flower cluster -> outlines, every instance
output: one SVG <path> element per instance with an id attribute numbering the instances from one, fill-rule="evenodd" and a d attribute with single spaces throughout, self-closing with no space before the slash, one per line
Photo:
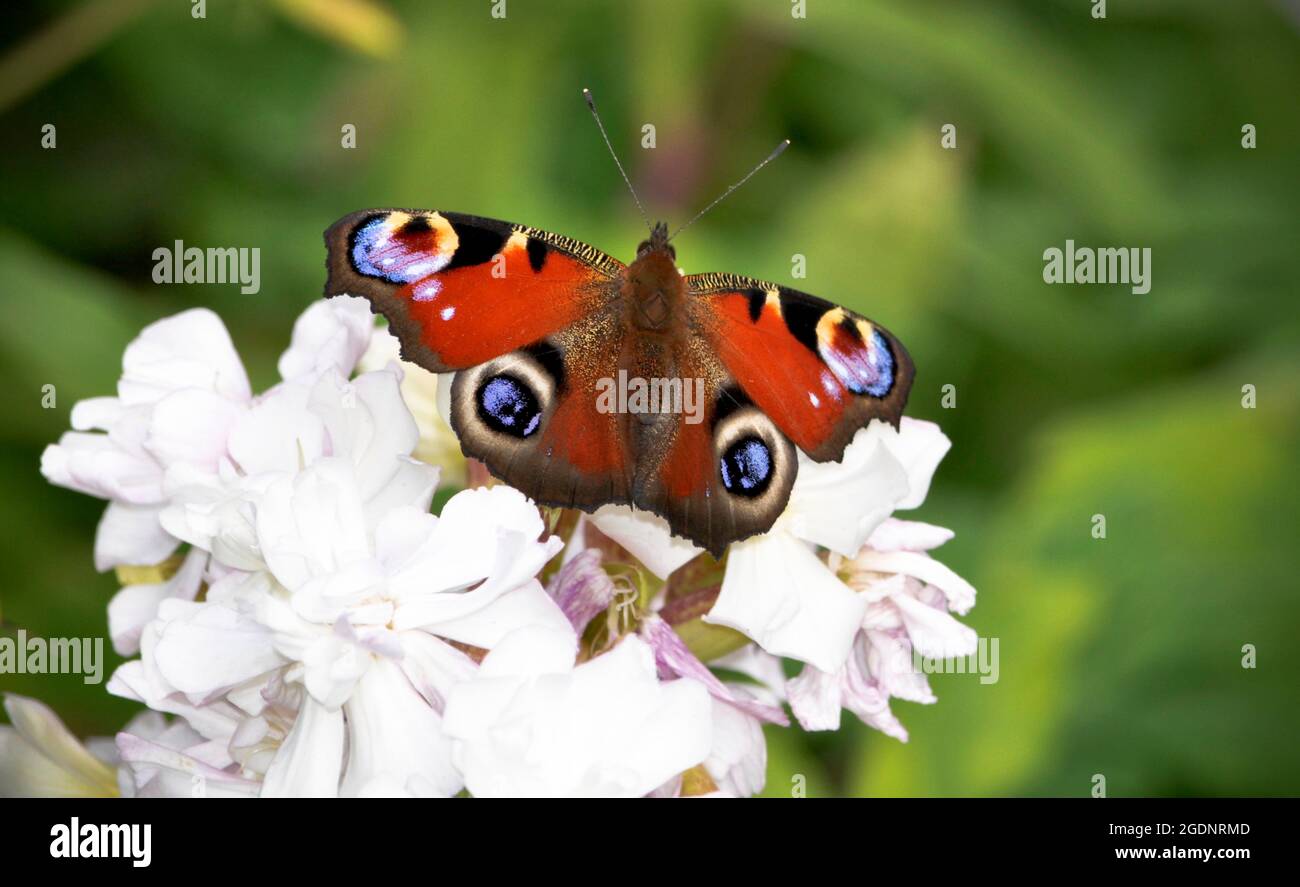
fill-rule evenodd
<path id="1" fill-rule="evenodd" d="M 150 580 L 127 582 L 108 604 L 109 634 L 119 654 L 135 657 L 114 672 L 107 689 L 147 709 L 112 740 L 79 741 L 39 702 L 10 694 L 5 703 L 13 726 L 0 728 L 0 795 L 53 793 L 146 796 L 453 796 L 748 796 L 763 789 L 766 768 L 765 725 L 837 729 L 843 708 L 892 737 L 907 739 L 889 701 L 935 701 L 912 656 L 959 657 L 975 651 L 975 633 L 954 618 L 973 606 L 975 590 L 927 553 L 951 537 L 948 530 L 892 516 L 920 505 L 949 442 L 934 424 L 904 419 L 898 430 L 877 422 L 860 431 L 837 464 L 803 458 L 788 507 L 769 532 L 733 545 L 721 563 L 669 532 L 661 518 L 617 505 L 589 514 L 541 508 L 464 459 L 436 405 L 446 381 L 399 361 L 393 337 L 375 326 L 364 300 L 341 298 L 314 304 L 299 318 L 279 365 L 280 383 L 257 395 L 221 321 L 207 309 L 187 311 L 147 327 L 126 349 L 116 395 L 77 403 L 68 433 L 43 453 L 41 470 L 52 483 L 108 500 L 95 540 L 95 567 Z M 456 492 L 432 508 L 441 476 Z M 789 681 L 781 658 L 803 664 Z"/>

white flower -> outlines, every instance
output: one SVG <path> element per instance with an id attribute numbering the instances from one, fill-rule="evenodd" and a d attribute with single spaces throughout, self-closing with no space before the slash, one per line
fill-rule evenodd
<path id="1" fill-rule="evenodd" d="M 505 631 L 524 625 L 568 626 L 564 615 L 532 577 L 559 550 L 560 540 L 539 541 L 544 527 L 536 508 L 509 487 L 465 491 L 450 499 L 439 518 L 427 513 L 438 471 L 411 460 L 365 499 L 370 472 L 346 455 L 320 457 L 301 471 L 276 478 L 246 504 L 262 568 L 233 573 L 213 584 L 202 604 L 168 600 L 145 634 L 144 667 L 162 681 L 162 697 L 214 698 L 279 679 L 303 690 L 295 721 L 266 769 L 263 795 L 454 794 L 462 786 L 441 731 L 441 708 L 449 688 L 473 672 L 473 661 L 446 640 L 487 648 L 496 644 Z"/>
<path id="2" fill-rule="evenodd" d="M 702 550 L 686 539 L 671 534 L 667 521 L 655 514 L 620 505 L 605 505 L 589 516 L 583 515 L 579 532 L 583 531 L 588 521 L 604 534 L 620 544 L 658 577 L 664 578 L 700 554 Z"/>
<path id="3" fill-rule="evenodd" d="M 372 522 L 389 508 L 390 500 L 401 501 L 436 483 L 437 471 L 408 458 L 418 435 L 399 393 L 399 371 L 395 369 L 364 374 L 350 382 L 329 368 L 310 385 L 281 386 L 271 392 L 237 421 L 231 431 L 229 453 L 216 473 L 197 473 L 178 467 L 166 475 L 172 500 L 159 517 L 164 526 L 179 538 L 213 554 L 217 561 L 228 568 L 249 571 L 261 568 L 265 562 L 254 531 L 252 506 L 272 485 L 326 458 L 347 459 L 357 472 L 361 501 Z"/>
<path id="4" fill-rule="evenodd" d="M 817 463 L 801 455 L 799 472 L 786 509 L 769 532 L 732 546 L 719 599 L 705 620 L 739 629 L 773 654 L 799 659 L 825 670 L 835 670 L 846 660 L 868 601 L 840 581 L 815 554 L 812 546 L 821 546 L 846 557 L 854 556 L 874 529 L 896 509 L 917 507 L 924 499 L 933 471 L 951 443 L 933 423 L 904 419 L 899 431 L 877 420 L 858 432 L 839 463 Z"/>
<path id="5" fill-rule="evenodd" d="M 80 742 L 49 707 L 34 699 L 7 693 L 3 704 L 13 726 L 0 726 L 0 797 L 170 797 L 249 796 L 256 793 L 257 783 L 221 767 L 231 764 L 222 743 L 209 742 L 180 719 L 169 724 L 158 712 L 146 711 L 135 717 L 115 738 L 99 737 Z"/>
<path id="6" fill-rule="evenodd" d="M 370 315 L 363 299 L 315 303 L 300 319 L 280 365 L 286 380 L 255 399 L 245 393 L 218 429 L 204 428 L 204 459 L 156 458 L 151 466 L 151 519 L 175 546 L 178 539 L 193 547 L 169 581 L 124 588 L 109 609 L 117 649 L 143 654 L 114 674 L 109 690 L 185 719 L 165 737 L 131 735 L 118 742 L 138 793 L 183 793 L 183 781 L 200 772 L 205 791 L 239 794 L 453 794 L 462 785 L 441 732 L 441 712 L 449 687 L 472 674 L 476 663 L 452 642 L 485 649 L 520 626 L 567 627 L 566 618 L 533 577 L 563 543 L 544 539 L 537 508 L 506 486 L 466 492 L 450 499 L 439 518 L 428 513 L 439 471 L 411 458 L 419 433 L 399 391 L 402 369 L 396 364 L 346 380 L 369 339 Z M 185 344 L 162 336 L 177 351 Z"/>
<path id="7" fill-rule="evenodd" d="M 713 674 L 706 665 L 695 656 L 677 633 L 658 614 L 650 614 L 643 618 L 638 629 L 639 634 L 653 650 L 660 678 L 682 677 L 692 679 L 702 684 L 716 700 L 744 712 L 758 721 L 788 726 L 790 722 L 780 706 L 758 701 L 747 693 L 734 693 L 734 685 L 724 683 Z"/>
<path id="8" fill-rule="evenodd" d="M 744 798 L 759 794 L 765 785 L 767 752 L 761 721 L 744 710 L 714 697 L 712 704 L 713 728 L 713 744 L 703 765 L 715 786 L 712 796 Z M 745 687 L 735 684 L 728 684 L 729 692 L 737 698 L 745 699 L 749 695 Z"/>
<path id="9" fill-rule="evenodd" d="M 95 563 L 101 571 L 120 564 L 153 564 L 163 559 L 176 547 L 176 540 L 163 530 L 156 519 L 165 501 L 161 480 L 168 465 L 185 462 L 213 470 L 223 449 L 226 428 L 252 397 L 247 376 L 222 322 L 207 309 L 193 309 L 149 325 L 126 349 L 117 397 L 102 397 L 79 402 L 72 410 L 72 430 L 42 453 L 41 470 L 50 482 L 110 500 L 96 536 Z"/>
<path id="10" fill-rule="evenodd" d="M 123 797 L 205 798 L 224 797 L 257 797 L 260 786 L 257 780 L 242 774 L 230 755 L 227 743 L 207 739 L 182 720 L 167 722 L 153 711 L 134 719 L 114 740 L 120 760 L 119 780 Z"/>
<path id="11" fill-rule="evenodd" d="M 840 566 L 839 573 L 868 603 L 847 662 L 828 673 L 809 664 L 786 687 L 793 712 L 806 730 L 839 729 L 841 708 L 850 710 L 866 723 L 903 742 L 908 735 L 889 707 L 891 697 L 926 704 L 936 701 L 926 678 L 914 665 L 914 654 L 939 659 L 972 655 L 977 649 L 977 633 L 954 618 L 950 612 L 965 614 L 974 603 L 975 590 L 964 580 L 924 552 L 950 539 L 952 532 L 929 524 L 891 519 L 878 526 L 857 557 Z"/>
<path id="12" fill-rule="evenodd" d="M 195 548 L 188 552 L 175 573 L 168 579 L 155 583 L 139 583 L 125 586 L 114 595 L 108 606 L 108 620 L 110 637 L 114 648 L 120 655 L 132 655 L 139 651 L 140 636 L 144 628 L 155 616 L 162 601 L 169 598 L 193 600 L 201 587 L 209 566 L 209 552 Z"/>
<path id="13" fill-rule="evenodd" d="M 451 486 L 464 487 L 467 480 L 467 465 L 458 440 L 447 420 L 448 410 L 440 405 L 440 399 L 447 400 L 454 374 L 435 374 L 415 364 L 400 360 L 399 340 L 384 328 L 375 332 L 368 349 L 361 358 L 357 368 L 363 372 L 382 369 L 394 363 L 399 364 L 402 374 L 401 395 L 418 425 L 419 441 L 412 455 L 418 459 L 441 469 L 443 481 Z"/>
<path id="14" fill-rule="evenodd" d="M 341 297 L 315 301 L 295 320 L 290 345 L 277 362 L 279 372 L 283 380 L 311 379 L 331 370 L 347 378 L 358 366 L 371 344 L 374 322 L 367 300 L 351 297 Z"/>
<path id="15" fill-rule="evenodd" d="M 599 796 L 632 797 L 644 795 L 708 758 L 712 747 L 712 703 L 704 686 L 692 680 L 658 681 L 652 649 L 634 635 L 626 636 L 610 651 L 576 666 L 577 637 L 567 623 L 564 629 L 529 629 L 510 634 L 490 652 L 473 678 L 452 689 L 443 729 L 453 740 L 453 758 L 475 797 L 515 796 L 546 797 Z"/>
<path id="16" fill-rule="evenodd" d="M 299 398 L 325 372 L 348 374 L 368 341 L 372 320 L 364 299 L 343 299 L 314 303 L 299 317 L 291 346 L 280 361 L 285 382 L 258 398 L 253 397 L 244 368 L 219 317 L 205 309 L 193 309 L 149 325 L 126 349 L 117 397 L 94 398 L 74 405 L 71 419 L 74 429 L 43 452 L 41 470 L 50 482 L 110 500 L 96 535 L 95 560 L 97 569 L 161 563 L 182 539 L 162 522 L 162 514 L 171 504 L 177 477 L 192 484 L 230 474 L 232 461 L 261 402 L 284 395 L 286 388 Z M 139 633 L 163 597 L 193 598 L 208 565 L 193 556 L 169 582 L 123 588 L 110 612 L 114 648 L 124 655 L 134 654 Z"/>
<path id="17" fill-rule="evenodd" d="M 816 554 L 817 545 L 848 558 L 856 554 L 870 534 L 896 509 L 914 508 L 924 500 L 931 476 L 950 443 L 935 424 L 904 418 L 898 431 L 878 420 L 858 432 L 838 463 L 818 463 L 799 453 L 800 467 L 787 507 L 767 533 L 730 545 L 721 594 L 705 620 L 735 628 L 775 655 L 793 657 L 833 672 L 846 661 L 869 602 L 841 581 Z M 669 534 L 661 520 L 624 508 L 593 518 L 600 530 L 633 552 L 661 578 L 699 551 Z"/>

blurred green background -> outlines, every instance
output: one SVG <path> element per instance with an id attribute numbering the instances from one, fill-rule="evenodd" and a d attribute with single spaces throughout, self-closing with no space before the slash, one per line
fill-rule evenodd
<path id="1" fill-rule="evenodd" d="M 1300 794 L 1296 547 L 1299 513 L 1300 314 L 1295 310 L 1300 206 L 1300 15 L 1294 3 L 1125 0 L 1094 21 L 1088 0 L 965 3 L 807 0 L 807 19 L 793 19 L 790 0 L 587 2 L 508 0 L 506 19 L 492 18 L 492 1 L 214 0 L 196 21 L 187 0 L 100 0 L 7 6 L 0 43 L 0 369 L 8 381 L 0 443 L 3 628 L 50 636 L 103 635 L 114 576 L 94 573 L 90 549 L 102 502 L 46 485 L 37 470 L 40 449 L 61 434 L 76 399 L 112 393 L 123 348 L 145 323 L 194 305 L 209 305 L 226 321 L 258 387 L 270 384 L 293 319 L 323 286 L 323 228 L 354 208 L 390 205 L 453 209 L 572 234 L 628 260 L 645 232 L 579 96 L 589 86 L 652 215 L 681 223 L 787 135 L 794 147 L 677 242 L 686 271 L 735 271 L 798 286 L 878 318 L 906 341 L 919 369 L 909 413 L 940 422 L 955 444 L 917 517 L 957 530 L 938 555 L 980 589 L 969 623 L 1000 644 L 1000 681 L 984 686 L 974 674 L 933 676 L 939 705 L 894 704 L 913 740 L 901 745 L 848 718 L 838 734 L 772 730 L 767 794 L 789 794 L 794 773 L 806 775 L 809 795 L 1087 795 L 1101 773 L 1112 796 Z M 262 292 L 241 296 L 237 285 L 161 286 L 151 283 L 152 251 L 181 238 L 188 245 L 261 247 Z M 1153 288 L 1044 285 L 1043 251 L 1070 238 L 1082 245 L 1151 247 Z M 81 735 L 113 733 L 134 710 L 78 677 L 1 677 L 3 687 L 43 698 Z M 957 150 L 940 149 L 942 124 L 957 125 Z M 807 279 L 790 279 L 792 254 L 807 256 Z M 43 124 L 56 124 L 57 149 L 41 150 Z M 640 148 L 642 124 L 657 126 L 657 148 Z M 358 127 L 354 151 L 339 146 L 344 123 Z M 1257 126 L 1258 148 L 1242 149 L 1241 126 Z M 57 409 L 40 408 L 44 384 L 57 386 Z M 1092 515 L 1107 516 L 1107 539 L 1092 538 Z M 1245 384 L 1257 386 L 1258 408 L 1242 409 Z M 1244 644 L 1256 646 L 1257 668 L 1241 667 Z M 956 408 L 940 405 L 943 385 L 956 385 Z"/>

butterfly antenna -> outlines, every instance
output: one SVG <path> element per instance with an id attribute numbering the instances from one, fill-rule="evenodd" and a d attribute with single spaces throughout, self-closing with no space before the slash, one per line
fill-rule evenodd
<path id="1" fill-rule="evenodd" d="M 762 161 L 741 179 L 733 184 L 689 221 L 677 229 L 668 239 L 672 239 L 698 220 L 746 182 L 760 170 L 775 159 L 788 148 L 791 143 L 789 139 L 785 139 Z"/>
<path id="2" fill-rule="evenodd" d="M 639 198 L 616 153 L 613 148 L 597 109 L 591 91 L 585 87 L 582 94 L 593 116 L 605 143 L 637 206 L 648 228 L 652 228 L 649 218 Z"/>

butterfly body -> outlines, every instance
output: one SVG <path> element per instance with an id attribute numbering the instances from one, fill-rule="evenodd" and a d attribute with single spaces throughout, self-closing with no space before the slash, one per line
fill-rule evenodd
<path id="1" fill-rule="evenodd" d="M 769 529 L 786 505 L 798 467 L 796 446 L 818 462 L 839 458 L 855 432 L 875 417 L 898 424 L 914 372 L 906 352 L 893 336 L 867 319 L 810 295 L 729 273 L 682 276 L 664 226 L 657 226 L 629 266 L 578 241 L 527 227 L 472 216 L 416 210 L 368 210 L 346 216 L 326 231 L 329 276 L 325 295 L 362 295 L 387 317 L 407 359 L 438 373 L 454 371 L 450 420 L 467 455 L 484 461 L 492 473 L 542 503 L 591 510 L 606 504 L 627 504 L 665 517 L 673 531 L 720 556 L 729 543 Z M 601 399 L 616 379 L 662 395 L 650 408 L 634 398 Z M 692 391 L 703 392 L 694 414 L 682 409 Z"/>

